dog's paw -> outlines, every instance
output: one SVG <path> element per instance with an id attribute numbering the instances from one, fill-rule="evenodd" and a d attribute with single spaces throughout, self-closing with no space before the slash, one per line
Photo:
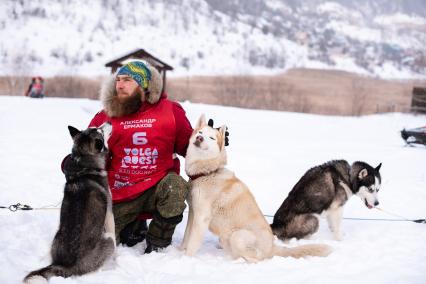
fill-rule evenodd
<path id="1" fill-rule="evenodd" d="M 334 235 L 335 240 L 340 241 L 344 240 L 343 239 L 343 234 L 340 232 L 335 232 L 333 233 Z"/>
<path id="2" fill-rule="evenodd" d="M 115 234 L 111 233 L 104 233 L 104 237 L 107 238 L 111 238 L 114 244 L 114 248 L 116 248 L 117 245 L 116 244 Z"/>

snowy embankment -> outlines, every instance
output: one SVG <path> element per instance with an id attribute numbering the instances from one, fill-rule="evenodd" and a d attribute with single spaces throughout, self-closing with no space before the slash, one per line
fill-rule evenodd
<path id="1" fill-rule="evenodd" d="M 388 211 L 412 219 L 426 217 L 426 147 L 406 147 L 398 132 L 403 128 L 426 125 L 426 117 L 395 113 L 354 118 L 324 116 L 279 112 L 250 110 L 188 103 L 182 103 L 192 124 L 202 112 L 215 119 L 215 124 L 226 123 L 230 128 L 229 166 L 251 189 L 264 214 L 272 216 L 297 180 L 311 167 L 332 159 L 363 160 L 375 166 L 382 161 L 382 187 L 379 193 L 380 207 Z M 339 242 L 334 240 L 326 224 L 322 219 L 319 231 L 310 240 L 290 241 L 289 246 L 308 243 L 327 243 L 335 250 L 328 258 L 295 259 L 275 257 L 257 264 L 248 264 L 241 260 L 232 260 L 221 250 L 216 247 L 218 241 L 213 235 L 208 234 L 199 253 L 193 258 L 184 256 L 176 249 L 183 237 L 187 216 L 177 228 L 172 246 L 163 252 L 142 255 L 144 243 L 131 248 L 118 246 L 115 261 L 110 261 L 98 272 L 70 279 L 52 278 L 50 283 L 279 283 L 426 283 L 426 225 L 411 222 L 343 220 L 344 241 Z M 60 204 L 65 179 L 60 170 L 61 159 L 70 151 L 72 142 L 67 129 L 68 124 L 84 129 L 101 106 L 99 102 L 90 100 L 49 98 L 38 100 L 21 97 L 0 97 L 0 205 L 4 206 L 19 202 L 36 207 Z M 10 212 L 0 208 L 0 284 L 19 283 L 28 272 L 49 263 L 49 247 L 58 226 L 59 209 Z M 345 208 L 344 218 L 397 218 L 377 210 L 368 210 L 357 197 L 352 197 Z"/>

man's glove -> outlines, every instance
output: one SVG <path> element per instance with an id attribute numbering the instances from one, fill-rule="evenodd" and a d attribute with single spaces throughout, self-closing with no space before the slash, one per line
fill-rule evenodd
<path id="1" fill-rule="evenodd" d="M 229 137 L 228 127 L 226 127 L 225 134 L 225 146 L 229 146 L 229 139 L 228 135 Z M 208 122 L 208 126 L 213 127 L 214 123 L 213 119 L 209 119 Z M 214 129 L 220 130 L 219 129 L 220 127 L 218 127 Z"/>
<path id="2" fill-rule="evenodd" d="M 65 156 L 61 163 L 61 169 L 64 174 L 65 174 L 65 165 L 69 160 L 70 158 L 71 160 L 71 154 L 67 154 L 69 155 Z"/>

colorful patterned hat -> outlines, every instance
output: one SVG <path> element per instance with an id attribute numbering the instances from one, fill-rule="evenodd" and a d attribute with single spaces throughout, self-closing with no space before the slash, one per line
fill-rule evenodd
<path id="1" fill-rule="evenodd" d="M 132 61 L 121 67 L 118 72 L 117 75 L 128 75 L 134 79 L 139 85 L 144 90 L 148 89 L 152 76 L 150 69 L 142 62 L 138 61 Z"/>

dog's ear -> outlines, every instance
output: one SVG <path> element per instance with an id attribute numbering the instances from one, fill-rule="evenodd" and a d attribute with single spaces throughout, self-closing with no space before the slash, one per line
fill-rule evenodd
<path id="1" fill-rule="evenodd" d="M 380 163 L 375 169 L 376 172 L 380 172 L 379 171 L 381 167 L 382 163 Z"/>
<path id="2" fill-rule="evenodd" d="M 205 116 L 203 113 L 198 120 L 196 126 L 196 128 L 201 128 L 205 126 L 206 125 L 206 121 Z"/>
<path id="3" fill-rule="evenodd" d="M 221 152 L 223 149 L 226 145 L 225 146 L 226 142 L 225 144 L 226 138 L 226 133 L 227 129 L 226 125 L 222 125 L 219 129 L 220 137 L 221 138 L 220 141 L 219 145 Z"/>
<path id="4" fill-rule="evenodd" d="M 80 131 L 76 128 L 72 126 L 68 126 L 69 131 L 72 138 L 73 138 L 78 134 L 82 132 Z"/>
<path id="5" fill-rule="evenodd" d="M 358 177 L 360 180 L 367 176 L 368 174 L 367 168 L 366 170 L 365 168 L 363 169 L 359 172 Z"/>

